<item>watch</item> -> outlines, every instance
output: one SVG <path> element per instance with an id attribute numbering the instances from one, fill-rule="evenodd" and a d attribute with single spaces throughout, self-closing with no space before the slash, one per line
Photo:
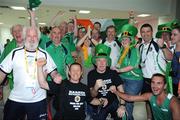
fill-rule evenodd
<path id="1" fill-rule="evenodd" d="M 165 43 L 162 47 L 159 48 L 162 49 L 166 48 L 166 47 Z"/>

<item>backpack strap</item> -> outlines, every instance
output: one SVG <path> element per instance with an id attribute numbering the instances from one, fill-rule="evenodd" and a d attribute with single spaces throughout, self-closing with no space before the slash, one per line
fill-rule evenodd
<path id="1" fill-rule="evenodd" d="M 157 43 L 153 40 L 150 42 L 152 43 L 154 47 L 156 52 L 158 53 L 159 51 L 159 47 Z"/>

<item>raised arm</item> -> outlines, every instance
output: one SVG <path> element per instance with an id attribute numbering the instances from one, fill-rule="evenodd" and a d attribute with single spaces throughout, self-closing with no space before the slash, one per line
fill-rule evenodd
<path id="1" fill-rule="evenodd" d="M 55 15 L 56 16 L 53 16 L 49 23 L 50 26 L 55 26 L 54 23 L 55 25 L 55 20 L 56 20 L 58 16 L 62 16 L 64 13 L 64 11 L 60 11 L 62 10 L 58 11 Z"/>
<path id="2" fill-rule="evenodd" d="M 47 74 L 43 72 L 43 67 L 46 63 L 46 60 L 42 58 L 39 58 L 37 61 L 37 75 L 39 84 L 41 87 L 42 88 L 49 90 L 49 86 L 46 80 Z"/>
<path id="3" fill-rule="evenodd" d="M 96 79 L 96 82 L 93 88 L 92 86 L 90 89 L 90 92 L 92 97 L 96 97 L 98 94 L 98 89 L 103 86 L 103 83 L 102 79 L 98 79 L 97 81 Z"/>
<path id="4" fill-rule="evenodd" d="M 30 26 L 34 27 L 38 26 L 36 25 L 35 16 L 35 10 L 31 10 L 29 9 L 28 11 L 30 19 Z"/>
<path id="5" fill-rule="evenodd" d="M 162 51 L 166 60 L 172 60 L 173 56 L 172 52 L 168 49 L 164 43 L 164 40 L 162 39 L 158 39 L 157 43 L 159 47 Z"/>

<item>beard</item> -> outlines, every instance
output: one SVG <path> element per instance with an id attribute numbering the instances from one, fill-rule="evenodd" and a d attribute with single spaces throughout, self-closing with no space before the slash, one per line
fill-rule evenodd
<path id="1" fill-rule="evenodd" d="M 36 50 L 38 46 L 38 42 L 30 42 L 26 41 L 25 44 L 26 49 L 32 51 Z"/>

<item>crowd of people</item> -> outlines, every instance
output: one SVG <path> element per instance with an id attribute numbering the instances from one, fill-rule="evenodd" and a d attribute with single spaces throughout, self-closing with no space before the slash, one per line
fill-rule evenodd
<path id="1" fill-rule="evenodd" d="M 138 29 L 132 24 L 126 24 L 122 26 L 119 39 L 116 33 L 116 26 L 111 25 L 106 28 L 106 36 L 101 31 L 101 23 L 95 22 L 93 28 L 82 26 L 77 26 L 77 19 L 75 16 L 68 22 L 63 21 L 57 26 L 44 27 L 38 28 L 35 21 L 35 11 L 29 10 L 30 22 L 30 28 L 19 24 L 12 26 L 11 31 L 13 38 L 0 52 L 0 81 L 3 88 L 4 113 L 2 118 L 5 120 L 57 120 L 106 120 L 107 116 L 115 120 L 125 119 L 130 120 L 134 120 L 133 111 L 135 101 L 146 101 L 147 120 L 178 120 L 180 117 L 180 105 L 179 101 L 180 97 L 180 20 L 175 20 L 159 25 L 157 29 L 156 37 L 153 37 L 153 29 L 151 25 L 147 23 L 142 25 L 139 31 L 142 39 L 137 39 Z"/>

